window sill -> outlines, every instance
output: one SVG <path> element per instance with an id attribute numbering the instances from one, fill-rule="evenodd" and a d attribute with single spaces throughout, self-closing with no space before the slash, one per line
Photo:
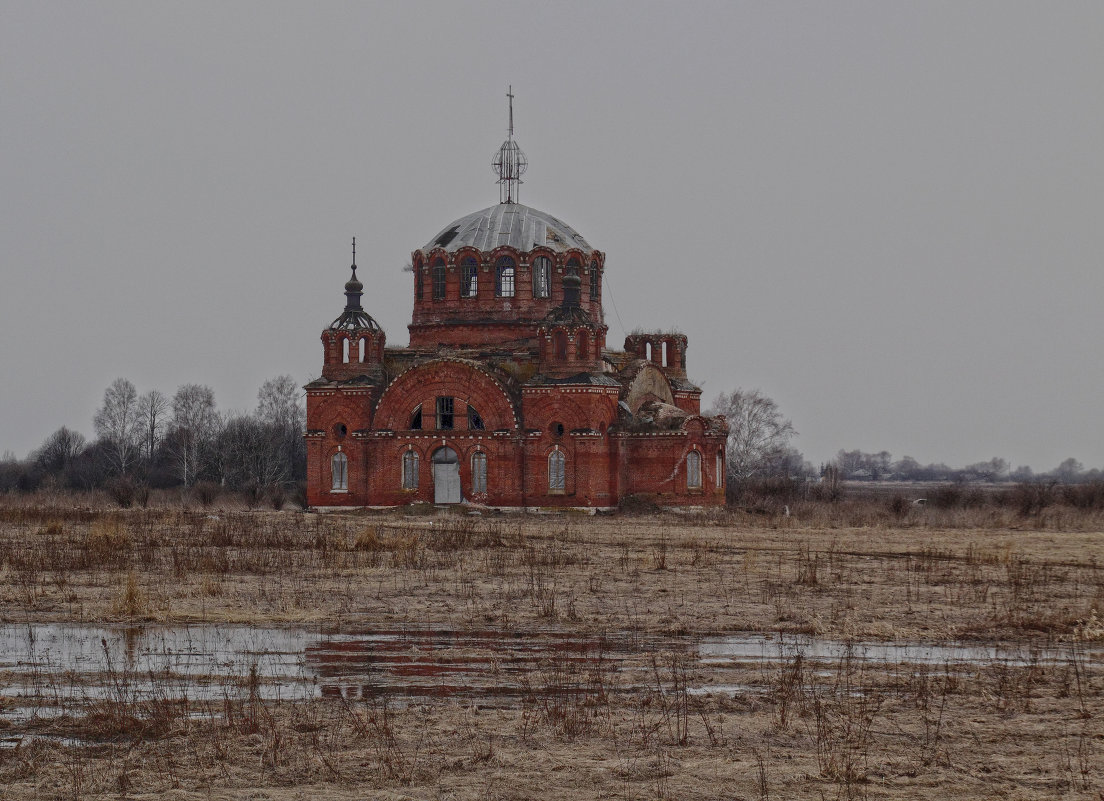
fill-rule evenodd
<path id="1" fill-rule="evenodd" d="M 547 495 L 554 495 L 561 496 L 566 495 L 565 490 L 559 489 L 549 489 Z"/>
<path id="2" fill-rule="evenodd" d="M 349 489 L 335 489 L 333 487 L 330 491 L 330 494 L 347 494 Z"/>

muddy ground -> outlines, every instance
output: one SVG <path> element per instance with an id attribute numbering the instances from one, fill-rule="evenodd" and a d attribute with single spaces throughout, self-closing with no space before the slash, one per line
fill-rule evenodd
<path id="1" fill-rule="evenodd" d="M 319 631 L 487 632 L 506 638 L 525 632 L 584 639 L 589 646 L 515 663 L 489 646 L 467 643 L 445 656 L 490 671 L 511 669 L 511 694 L 403 694 L 400 679 L 383 688 L 347 683 L 300 701 L 264 692 L 264 675 L 220 676 L 225 692 L 200 699 L 167 676 L 152 697 L 117 690 L 49 697 L 49 684 L 127 686 L 137 678 L 118 665 L 109 676 L 53 676 L 47 666 L 9 666 L 0 697 L 0 784 L 5 798 L 576 798 L 980 798 L 1104 798 L 1104 671 L 1098 646 L 1104 639 L 1104 552 L 1100 521 L 1068 510 L 1023 519 L 1000 510 L 941 513 L 922 509 L 796 508 L 790 516 L 343 514 L 166 508 L 120 511 L 49 500 L 0 506 L 0 623 L 93 623 L 129 627 L 192 623 L 303 627 Z M 1015 644 L 1030 655 L 1024 659 L 914 662 L 863 659 L 865 644 L 884 642 Z M 754 658 L 710 660 L 701 639 L 737 632 L 798 635 L 855 647 L 819 660 L 796 648 Z M 29 707 L 13 690 L 31 669 L 46 673 L 30 712 L 3 716 L 4 707 Z M 606 659 L 607 640 L 639 643 L 623 660 Z M 443 659 L 411 644 L 409 661 Z"/>

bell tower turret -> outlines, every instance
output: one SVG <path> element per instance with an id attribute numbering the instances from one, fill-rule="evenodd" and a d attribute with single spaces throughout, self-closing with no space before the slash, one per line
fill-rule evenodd
<path id="1" fill-rule="evenodd" d="M 342 313 L 323 331 L 324 357 L 323 378 L 341 380 L 363 375 L 373 376 L 382 373 L 383 353 L 387 336 L 379 325 L 362 307 L 363 284 L 357 277 L 355 237 L 353 243 L 353 262 L 351 266 L 351 276 L 345 285 L 346 306 Z"/>

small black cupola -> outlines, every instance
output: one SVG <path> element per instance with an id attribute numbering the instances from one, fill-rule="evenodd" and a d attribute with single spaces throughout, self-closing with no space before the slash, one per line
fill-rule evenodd
<path id="1" fill-rule="evenodd" d="M 378 323 L 368 314 L 364 311 L 362 305 L 363 285 L 356 276 L 357 267 L 355 258 L 356 254 L 354 237 L 353 242 L 353 261 L 351 267 L 352 275 L 345 285 L 346 306 L 343 312 L 328 328 L 333 329 L 369 329 L 375 331 L 381 330 Z"/>

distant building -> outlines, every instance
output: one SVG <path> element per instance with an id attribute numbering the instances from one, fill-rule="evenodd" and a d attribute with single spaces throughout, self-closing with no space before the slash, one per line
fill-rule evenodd
<path id="1" fill-rule="evenodd" d="M 500 178 L 500 203 L 456 220 L 412 254 L 414 302 L 409 348 L 386 347 L 386 334 L 362 306 L 363 285 L 356 276 L 355 254 L 343 312 L 323 331 L 324 363 L 321 377 L 307 385 L 308 500 L 313 507 L 394 506 L 420 501 L 444 504 L 467 502 L 498 507 L 615 507 L 629 495 L 642 495 L 662 505 L 711 505 L 724 503 L 725 418 L 700 416 L 700 389 L 686 379 L 687 337 L 676 333 L 634 333 L 626 338 L 623 351 L 607 349 L 602 297 L 605 257 L 564 221 L 515 201 L 526 159 L 512 138 L 512 108 L 510 134 L 494 161 Z"/>

